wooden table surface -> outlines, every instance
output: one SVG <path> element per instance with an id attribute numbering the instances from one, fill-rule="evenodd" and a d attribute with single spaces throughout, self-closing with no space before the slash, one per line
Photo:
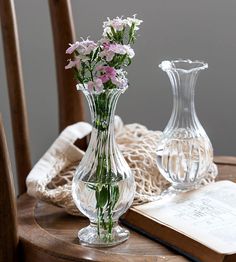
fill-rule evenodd
<path id="1" fill-rule="evenodd" d="M 77 236 L 78 230 L 87 225 L 89 221 L 85 218 L 70 216 L 62 209 L 34 199 L 25 194 L 19 198 L 18 203 L 19 232 L 21 241 L 22 253 L 26 262 L 32 262 L 36 261 L 49 262 L 82 261 L 123 261 L 152 262 L 156 261 L 181 262 L 188 261 L 187 259 L 158 243 L 149 239 L 142 235 L 130 230 L 131 234 L 129 240 L 117 246 L 108 248 L 92 248 L 81 246 L 78 241 Z M 219 174 L 217 180 L 227 179 L 236 182 L 236 157 L 216 157 L 214 161 L 218 164 Z"/>

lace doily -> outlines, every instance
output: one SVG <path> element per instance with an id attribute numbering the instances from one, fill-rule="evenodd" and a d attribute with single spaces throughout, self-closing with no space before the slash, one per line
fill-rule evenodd
<path id="1" fill-rule="evenodd" d="M 74 203 L 71 194 L 71 185 L 73 176 L 78 165 L 84 154 L 85 153 L 73 144 L 78 138 L 82 138 L 91 132 L 91 125 L 81 122 L 66 128 L 56 140 L 45 154 L 34 167 L 26 179 L 28 194 L 42 200 L 64 208 L 69 213 L 75 215 L 81 215 Z M 145 126 L 138 124 L 132 124 L 124 125 L 120 118 L 116 116 L 115 123 L 115 134 L 117 143 L 132 171 L 134 175 L 136 183 L 136 193 L 133 205 L 141 204 L 150 201 L 150 197 L 158 195 L 170 185 L 161 175 L 156 165 L 156 145 L 161 136 L 162 132 L 148 130 Z M 207 183 L 212 181 L 215 177 L 210 174 L 202 183 Z"/>

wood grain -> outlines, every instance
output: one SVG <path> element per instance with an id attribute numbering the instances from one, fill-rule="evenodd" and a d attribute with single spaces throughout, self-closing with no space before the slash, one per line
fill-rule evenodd
<path id="1" fill-rule="evenodd" d="M 6 139 L 3 127 L 2 119 L 0 115 L 0 168 L 1 172 L 0 177 L 0 209 L 1 207 L 0 216 L 0 262 L 17 262 L 17 254 L 18 240 L 16 216 L 16 200 L 15 196 L 12 176 L 10 162 L 6 143 Z"/>
<path id="2" fill-rule="evenodd" d="M 69 215 L 59 208 L 40 202 L 39 203 L 26 195 L 20 197 L 18 204 L 18 207 L 20 211 L 19 217 L 20 235 L 22 243 L 26 243 L 28 246 L 28 250 L 31 249 L 45 253 L 53 257 L 57 257 L 66 261 L 123 261 L 124 259 L 127 261 L 157 261 L 157 257 L 161 261 L 187 261 L 180 256 L 179 256 L 162 246 L 132 231 L 129 241 L 112 248 L 99 249 L 84 247 L 79 244 L 76 236 L 79 229 L 88 223 L 88 220 L 83 218 L 75 217 Z"/>
<path id="3" fill-rule="evenodd" d="M 220 166 L 225 165 L 236 165 L 236 157 L 230 156 L 215 156 L 214 158 L 214 162 L 217 164 L 222 165 Z"/>
<path id="4" fill-rule="evenodd" d="M 59 105 L 59 122 L 61 131 L 67 126 L 76 122 L 85 120 L 82 94 L 76 90 L 76 81 L 72 70 L 65 70 L 65 66 L 69 57 L 69 56 L 65 54 L 66 49 L 69 47 L 69 43 L 73 43 L 75 40 L 75 32 L 73 24 L 71 5 L 69 0 L 49 0 L 50 13 L 53 35 L 56 66 L 57 75 L 58 91 Z M 78 142 L 81 149 L 85 149 L 87 146 L 86 139 L 84 139 Z"/>
<path id="5" fill-rule="evenodd" d="M 8 89 L 10 104 L 11 113 L 12 127 L 14 138 L 14 144 L 18 182 L 18 190 L 20 194 L 26 191 L 25 179 L 31 168 L 31 162 L 29 142 L 28 119 L 27 120 L 26 103 L 25 98 L 21 63 L 16 18 L 13 0 L 0 0 L 0 11 L 2 31 L 3 43 L 5 60 L 7 79 Z"/>
<path id="6" fill-rule="evenodd" d="M 69 215 L 61 209 L 31 198 L 25 194 L 18 199 L 19 219 L 19 226 L 20 238 L 23 246 L 24 254 L 26 261 L 34 262 L 38 261 L 36 257 L 41 261 L 51 261 L 55 262 L 74 261 L 125 261 L 149 262 L 160 261 L 173 261 L 179 262 L 188 260 L 163 246 L 131 230 L 130 240 L 120 245 L 114 247 L 102 249 L 94 248 L 90 248 L 79 245 L 77 238 L 77 231 L 88 224 L 88 220 L 84 218 L 74 217 Z M 227 157 L 223 160 L 229 164 L 218 164 L 220 174 L 217 180 L 229 179 L 236 182 L 236 164 L 233 164 L 236 158 L 230 159 L 234 161 L 227 161 Z M 30 260 L 30 258 L 35 257 L 35 260 Z"/>

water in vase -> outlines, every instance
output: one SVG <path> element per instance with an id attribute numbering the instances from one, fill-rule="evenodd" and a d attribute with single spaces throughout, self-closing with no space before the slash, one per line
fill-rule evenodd
<path id="1" fill-rule="evenodd" d="M 158 144 L 157 151 L 157 160 L 160 171 L 169 182 L 173 183 L 174 187 L 180 190 L 185 188 L 191 188 L 199 183 L 206 171 L 211 165 L 213 156 L 212 155 L 212 148 L 210 144 L 205 142 L 203 138 L 197 138 L 181 139 L 175 138 L 171 139 L 165 138 Z"/>
<path id="2" fill-rule="evenodd" d="M 112 193 L 110 194 L 113 198 L 115 195 L 114 203 L 114 207 L 112 211 L 112 216 L 115 222 L 120 216 L 125 212 L 132 203 L 134 195 L 134 183 L 133 179 L 129 178 L 112 183 L 100 185 L 97 183 L 86 182 L 81 180 L 77 183 L 76 187 L 73 193 L 77 195 L 76 202 L 76 204 L 84 215 L 90 218 L 90 222 L 97 223 L 97 219 L 96 192 L 96 187 L 103 186 L 106 191 Z M 109 211 L 108 213 L 109 206 L 106 202 L 106 199 L 104 199 L 104 221 L 106 222 L 108 221 Z M 117 191 L 117 195 L 113 194 Z"/>

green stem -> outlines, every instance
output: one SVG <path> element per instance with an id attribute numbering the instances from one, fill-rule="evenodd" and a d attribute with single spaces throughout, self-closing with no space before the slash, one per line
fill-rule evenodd
<path id="1" fill-rule="evenodd" d="M 94 112 L 95 116 L 94 123 L 94 128 L 96 129 L 97 137 L 97 143 L 96 147 L 95 156 L 97 159 L 96 179 L 94 188 L 95 192 L 96 199 L 97 217 L 97 225 L 98 237 L 103 237 L 107 241 L 112 241 L 112 231 L 114 224 L 113 217 L 114 209 L 119 197 L 119 188 L 116 181 L 116 176 L 115 178 L 112 171 L 111 160 L 111 152 L 109 152 L 112 141 L 109 140 L 112 139 L 110 132 L 110 120 L 112 112 L 112 108 L 111 101 L 109 101 L 110 97 L 106 93 L 102 93 L 95 97 L 94 98 Z"/>

